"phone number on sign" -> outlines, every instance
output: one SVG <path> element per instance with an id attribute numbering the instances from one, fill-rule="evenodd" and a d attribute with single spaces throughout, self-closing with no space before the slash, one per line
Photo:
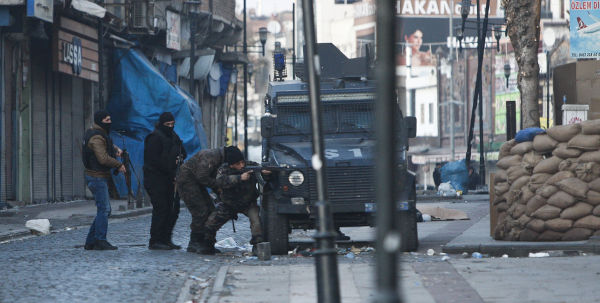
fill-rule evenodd
<path id="1" fill-rule="evenodd" d="M 581 52 L 577 53 L 573 53 L 572 52 L 571 57 L 576 58 L 593 58 L 600 57 L 600 52 Z"/>

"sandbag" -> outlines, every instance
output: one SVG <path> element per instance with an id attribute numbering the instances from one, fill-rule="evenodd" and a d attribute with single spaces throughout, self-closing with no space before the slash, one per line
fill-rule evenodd
<path id="1" fill-rule="evenodd" d="M 543 186 L 543 184 L 531 183 L 529 183 L 528 186 L 529 190 L 533 192 L 537 192 L 538 189 L 542 186 Z"/>
<path id="2" fill-rule="evenodd" d="M 519 217 L 517 221 L 519 225 L 521 228 L 525 228 L 527 225 L 532 219 L 528 216 L 524 214 L 520 217 Z"/>
<path id="3" fill-rule="evenodd" d="M 553 185 L 543 185 L 541 188 L 536 191 L 536 193 L 544 198 L 548 198 L 554 194 L 559 191 L 559 188 Z"/>
<path id="4" fill-rule="evenodd" d="M 522 161 L 521 162 L 521 166 L 525 169 L 531 174 L 533 170 L 533 168 L 537 165 L 543 160 L 543 156 L 539 154 L 537 154 L 534 150 L 523 155 Z"/>
<path id="5" fill-rule="evenodd" d="M 533 170 L 533 174 L 540 173 L 545 173 L 554 174 L 558 171 L 558 167 L 562 159 L 554 156 L 547 159 L 542 160 L 538 165 L 537 164 Z"/>
<path id="6" fill-rule="evenodd" d="M 511 184 L 515 182 L 518 179 L 524 176 L 530 177 L 529 176 L 529 172 L 524 169 L 523 167 L 519 166 L 514 166 L 507 169 L 507 171 L 508 183 Z"/>
<path id="7" fill-rule="evenodd" d="M 599 230 L 600 228 L 600 217 L 598 217 L 593 215 L 589 215 L 587 216 L 582 218 L 576 221 L 575 222 L 573 226 L 575 227 L 586 228 L 594 230 Z"/>
<path id="8" fill-rule="evenodd" d="M 507 174 L 505 170 L 499 170 L 495 172 L 494 177 L 494 184 L 498 184 L 499 183 L 508 181 L 507 180 Z"/>
<path id="9" fill-rule="evenodd" d="M 545 130 L 538 127 L 530 127 L 528 128 L 522 129 L 517 132 L 514 139 L 518 143 L 530 141 L 533 141 L 536 135 L 545 133 Z"/>
<path id="10" fill-rule="evenodd" d="M 592 213 L 593 208 L 594 207 L 586 203 L 580 202 L 579 202 L 574 205 L 563 210 L 560 215 L 560 218 L 565 219 L 576 220 L 580 218 L 584 217 Z"/>
<path id="11" fill-rule="evenodd" d="M 523 175 L 514 181 L 510 186 L 510 190 L 513 191 L 521 191 L 523 187 L 527 187 L 525 186 L 529 183 L 530 177 L 527 175 Z"/>
<path id="12" fill-rule="evenodd" d="M 522 156 L 518 155 L 512 155 L 500 159 L 496 164 L 496 166 L 500 168 L 505 170 L 511 167 L 518 166 L 520 165 L 522 158 Z"/>
<path id="13" fill-rule="evenodd" d="M 517 144 L 514 139 L 512 139 L 502 144 L 499 151 L 499 159 L 501 159 L 505 157 L 510 155 L 510 150 Z"/>
<path id="14" fill-rule="evenodd" d="M 589 120 L 581 122 L 582 134 L 589 135 L 600 135 L 600 119 L 595 119 L 597 120 Z"/>
<path id="15" fill-rule="evenodd" d="M 593 162 L 588 162 L 586 163 L 580 163 L 576 165 L 575 171 L 576 177 L 585 182 L 590 182 L 600 177 L 600 164 Z"/>
<path id="16" fill-rule="evenodd" d="M 530 190 L 529 187 L 525 186 L 524 186 L 521 191 L 521 196 L 520 201 L 522 204 L 526 204 L 529 200 L 535 196 L 535 193 Z"/>
<path id="17" fill-rule="evenodd" d="M 568 171 L 575 172 L 575 170 L 578 164 L 575 159 L 566 159 L 562 161 L 561 161 L 558 168 L 560 172 L 561 171 Z"/>
<path id="18" fill-rule="evenodd" d="M 577 198 L 585 199 L 588 189 L 588 183 L 584 182 L 577 178 L 569 178 L 560 181 L 554 184 L 562 190 Z"/>
<path id="19" fill-rule="evenodd" d="M 509 190 L 505 195 L 508 205 L 514 205 L 512 204 L 522 203 L 521 200 L 521 191 L 520 189 L 518 190 Z"/>
<path id="20" fill-rule="evenodd" d="M 497 205 L 496 204 L 496 209 L 498 212 L 502 212 L 507 210 L 508 208 L 509 207 L 507 202 L 502 202 Z"/>
<path id="21" fill-rule="evenodd" d="M 506 199 L 505 195 L 501 195 L 499 196 L 495 195 L 493 203 L 495 205 L 504 201 L 506 201 Z"/>
<path id="22" fill-rule="evenodd" d="M 538 195 L 536 195 L 528 201 L 526 207 L 526 215 L 530 216 L 531 217 L 533 213 L 543 206 L 547 204 L 547 200 L 542 197 Z"/>
<path id="23" fill-rule="evenodd" d="M 555 149 L 553 150 L 552 155 L 564 159 L 571 158 L 575 158 L 579 157 L 582 153 L 582 151 L 578 149 L 572 148 L 568 148 L 568 143 L 559 143 Z"/>
<path id="24" fill-rule="evenodd" d="M 533 142 L 533 148 L 536 152 L 540 153 L 544 153 L 551 152 L 558 144 L 558 142 L 546 134 L 541 134 L 536 136 L 535 135 Z"/>
<path id="25" fill-rule="evenodd" d="M 558 217 L 561 211 L 561 209 L 557 207 L 550 205 L 544 205 L 535 211 L 531 216 L 540 219 L 544 220 L 548 220 L 553 219 Z"/>
<path id="26" fill-rule="evenodd" d="M 549 220 L 545 222 L 545 228 L 553 231 L 560 232 L 564 232 L 568 230 L 572 227 L 574 221 L 570 220 L 558 218 L 557 218 L 555 219 Z"/>
<path id="27" fill-rule="evenodd" d="M 511 149 L 510 153 L 513 155 L 522 155 L 529 152 L 533 150 L 533 142 L 523 142 L 517 144 L 512 148 Z"/>
<path id="28" fill-rule="evenodd" d="M 600 178 L 598 178 L 589 182 L 589 189 L 592 190 L 599 192 L 600 192 Z"/>
<path id="29" fill-rule="evenodd" d="M 517 220 L 522 216 L 524 215 L 526 210 L 526 206 L 522 204 L 516 204 L 513 209 L 511 213 L 511 217 L 516 220 Z"/>
<path id="30" fill-rule="evenodd" d="M 585 135 L 581 134 L 572 138 L 568 143 L 568 148 L 575 148 L 588 151 L 594 151 L 600 149 L 600 135 Z"/>
<path id="31" fill-rule="evenodd" d="M 530 181 L 531 183 L 538 184 L 544 184 L 548 178 L 549 179 L 552 175 L 550 174 L 543 173 L 539 173 L 531 176 Z"/>
<path id="32" fill-rule="evenodd" d="M 539 235 L 540 234 L 530 229 L 525 229 L 520 233 L 519 237 L 519 241 L 535 241 Z"/>
<path id="33" fill-rule="evenodd" d="M 600 192 L 598 192 L 593 190 L 589 190 L 587 194 L 586 201 L 589 204 L 594 206 L 599 205 L 600 205 Z"/>
<path id="34" fill-rule="evenodd" d="M 509 189 L 509 185 L 507 182 L 503 182 L 494 186 L 495 195 L 498 196 L 504 195 Z"/>
<path id="35" fill-rule="evenodd" d="M 563 236 L 564 234 L 560 232 L 556 232 L 551 230 L 546 230 L 538 236 L 537 240 L 540 241 L 556 241 L 560 240 Z"/>
<path id="36" fill-rule="evenodd" d="M 600 205 L 598 205 L 592 210 L 592 214 L 595 216 L 599 216 L 600 218 Z"/>
<path id="37" fill-rule="evenodd" d="M 540 233 L 546 230 L 545 225 L 545 221 L 538 219 L 533 219 L 528 223 L 527 224 L 527 228 L 532 230 L 538 233 Z"/>
<path id="38" fill-rule="evenodd" d="M 576 198 L 571 195 L 570 194 L 563 191 L 559 191 L 555 193 L 555 194 L 548 198 L 547 203 L 554 206 L 558 207 L 562 209 L 572 206 L 576 201 Z"/>
<path id="39" fill-rule="evenodd" d="M 568 231 L 564 233 L 563 237 L 560 239 L 563 241 L 580 241 L 589 239 L 593 232 L 592 230 L 585 228 L 573 228 Z"/>
<path id="40" fill-rule="evenodd" d="M 588 152 L 584 152 L 578 157 L 577 161 L 581 163 L 586 162 L 595 162 L 600 163 L 600 151 L 586 151 Z"/>
<path id="41" fill-rule="evenodd" d="M 575 177 L 575 176 L 574 172 L 568 171 L 562 171 L 558 172 L 548 179 L 545 183 L 549 185 L 553 185 L 560 181 L 564 179 Z"/>
<path id="42" fill-rule="evenodd" d="M 581 124 L 571 124 L 565 125 L 555 126 L 547 129 L 547 134 L 554 139 L 559 142 L 567 142 L 575 136 L 581 132 Z"/>
<path id="43" fill-rule="evenodd" d="M 520 234 L 523 230 L 521 228 L 517 227 L 513 227 L 509 232 L 508 235 L 508 240 L 513 241 L 515 241 L 519 239 L 520 238 Z"/>

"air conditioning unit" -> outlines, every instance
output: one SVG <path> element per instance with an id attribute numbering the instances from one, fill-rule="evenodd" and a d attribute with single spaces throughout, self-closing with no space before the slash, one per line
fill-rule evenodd
<path id="1" fill-rule="evenodd" d="M 122 20 L 125 20 L 126 16 L 126 11 L 125 0 L 105 0 L 105 6 L 107 10 L 118 18 Z"/>
<path id="2" fill-rule="evenodd" d="M 148 5 L 146 1 L 133 1 L 132 4 L 131 24 L 133 28 L 138 29 L 144 29 L 148 27 L 147 21 L 148 15 Z"/>

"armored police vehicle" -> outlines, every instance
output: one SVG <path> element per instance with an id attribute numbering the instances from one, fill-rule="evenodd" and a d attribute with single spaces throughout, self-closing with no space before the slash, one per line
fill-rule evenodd
<path id="1" fill-rule="evenodd" d="M 325 148 L 326 179 L 329 199 L 335 227 L 373 226 L 375 222 L 376 203 L 375 198 L 375 136 L 374 131 L 375 81 L 367 79 L 368 62 L 366 58 L 347 59 L 333 44 L 318 44 L 321 61 L 321 78 L 322 126 Z M 275 168 L 274 174 L 263 187 L 263 197 L 261 203 L 261 214 L 265 235 L 270 243 L 273 254 L 286 254 L 288 250 L 288 237 L 292 228 L 305 229 L 316 229 L 316 208 L 317 194 L 316 175 L 311 163 L 312 151 L 311 123 L 308 87 L 308 83 L 301 80 L 288 81 L 273 81 L 269 85 L 265 101 L 265 114 L 261 120 L 262 149 L 262 166 Z M 405 190 L 399 195 L 397 220 L 401 231 L 405 250 L 415 250 L 418 245 L 416 219 L 416 202 L 414 174 L 404 171 L 406 183 Z M 404 127 L 408 127 L 409 138 L 416 135 L 415 118 L 407 117 Z M 400 148 L 398 148 L 399 158 L 406 161 Z M 398 142 L 408 142 L 408 138 L 399 138 Z"/>

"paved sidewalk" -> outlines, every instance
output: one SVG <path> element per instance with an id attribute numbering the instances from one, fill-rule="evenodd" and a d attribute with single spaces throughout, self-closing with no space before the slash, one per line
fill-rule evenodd
<path id="1" fill-rule="evenodd" d="M 552 251 L 578 251 L 590 253 L 600 253 L 600 238 L 592 238 L 586 241 L 567 241 L 545 242 L 504 241 L 498 241 L 493 239 L 490 235 L 490 216 L 487 215 L 460 235 L 441 248 L 446 253 L 454 254 L 478 252 L 495 256 L 499 256 L 506 254 L 512 257 L 519 257 L 528 256 L 529 252 Z"/>
<path id="2" fill-rule="evenodd" d="M 57 231 L 84 225 L 90 225 L 96 214 L 96 208 L 94 200 L 79 200 L 77 201 L 42 204 L 22 207 L 17 207 L 7 210 L 0 211 L 0 241 L 4 241 L 16 238 L 30 235 L 31 233 L 25 226 L 26 221 L 34 219 L 49 219 L 51 226 L 51 231 Z M 152 213 L 152 206 L 127 210 L 127 200 L 111 200 L 112 212 L 110 219 L 132 217 Z"/>

